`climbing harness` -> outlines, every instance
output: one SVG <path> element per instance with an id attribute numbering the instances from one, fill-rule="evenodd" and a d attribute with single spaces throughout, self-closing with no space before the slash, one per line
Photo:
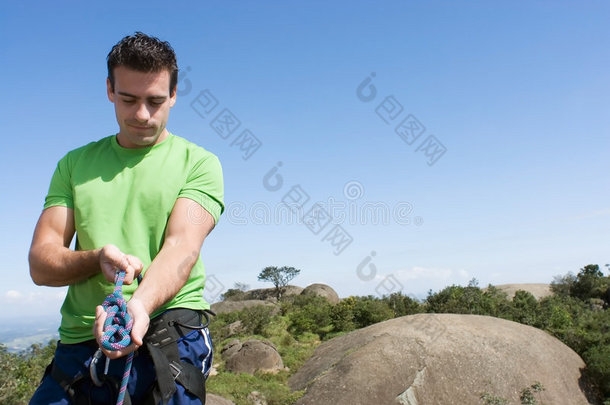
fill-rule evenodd
<path id="1" fill-rule="evenodd" d="M 200 399 L 201 403 L 205 405 L 205 382 L 206 378 L 199 367 L 181 360 L 176 343 L 180 338 L 185 336 L 194 330 L 206 329 L 210 321 L 208 314 L 216 315 L 208 309 L 203 312 L 180 308 L 169 310 L 152 320 L 148 332 L 144 338 L 145 346 L 153 361 L 157 376 L 157 382 L 148 403 L 156 404 L 160 402 L 164 404 L 171 398 L 176 391 L 176 382 L 182 385 L 187 391 Z M 201 325 L 201 318 L 202 314 L 206 320 L 205 324 Z"/>
<path id="2" fill-rule="evenodd" d="M 177 342 L 194 330 L 205 330 L 211 321 L 209 315 L 215 315 L 211 310 L 202 311 L 180 308 L 168 310 L 151 320 L 147 333 L 144 338 L 144 346 L 139 349 L 140 354 L 149 355 L 155 369 L 156 383 L 138 403 L 148 405 L 166 404 L 176 391 L 176 383 L 182 385 L 186 391 L 199 398 L 202 404 L 205 404 L 205 376 L 201 368 L 181 360 Z M 74 376 L 68 375 L 53 362 L 48 368 L 48 372 L 56 380 L 69 396 L 74 405 L 92 405 L 92 401 L 87 390 L 81 390 L 81 384 L 92 384 L 99 387 L 104 386 L 111 396 L 117 398 L 117 405 L 131 405 L 131 398 L 126 389 L 135 352 L 130 353 L 126 361 L 124 374 L 121 383 L 108 373 L 109 359 L 106 358 L 104 374 L 99 376 L 100 361 L 103 357 L 103 353 L 94 340 L 81 343 L 97 348 L 89 364 L 88 376 L 80 372 Z M 101 341 L 103 347 L 108 350 L 119 350 L 131 344 L 130 334 L 134 322 L 126 310 L 126 303 L 121 292 L 125 274 L 122 270 L 115 278 L 115 288 L 112 294 L 108 295 L 102 304 L 107 314 Z M 202 325 L 202 317 L 206 319 Z"/>
<path id="3" fill-rule="evenodd" d="M 104 325 L 104 331 L 101 339 L 101 343 L 104 348 L 111 351 L 116 351 L 128 347 L 131 342 L 130 334 L 133 326 L 133 320 L 127 311 L 127 304 L 122 293 L 122 287 L 125 276 L 125 271 L 119 271 L 115 277 L 115 288 L 112 294 L 107 296 L 102 305 L 107 315 Z M 123 405 L 124 400 L 134 355 L 134 352 L 130 352 L 127 358 L 117 400 L 117 405 Z M 101 383 L 97 377 L 92 372 L 91 376 L 94 383 L 99 386 Z M 109 359 L 106 360 L 105 373 L 107 373 Z M 96 370 L 94 362 L 92 359 L 93 370 Z M 96 355 L 97 358 L 102 355 Z"/>

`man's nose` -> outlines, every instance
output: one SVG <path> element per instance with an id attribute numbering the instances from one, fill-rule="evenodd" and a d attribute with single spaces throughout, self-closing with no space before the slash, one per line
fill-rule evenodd
<path id="1" fill-rule="evenodd" d="M 150 114 L 147 107 L 145 103 L 141 103 L 137 108 L 135 118 L 139 121 L 144 122 L 149 120 L 150 116 Z"/>

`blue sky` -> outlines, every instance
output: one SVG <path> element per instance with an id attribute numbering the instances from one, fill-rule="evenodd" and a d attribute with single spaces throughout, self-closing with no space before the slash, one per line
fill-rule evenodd
<path id="1" fill-rule="evenodd" d="M 108 2 L 95 6 L 72 2 L 4 2 L 0 7 L 0 49 L 5 95 L 0 101 L 5 133 L 0 154 L 3 232 L 0 236 L 1 317 L 41 314 L 55 317 L 66 289 L 35 287 L 28 274 L 27 252 L 55 164 L 68 150 L 116 132 L 118 127 L 105 93 L 105 58 L 112 45 L 125 35 L 141 30 L 169 41 L 177 52 L 181 75 L 179 99 L 167 128 L 219 155 L 224 170 L 227 211 L 201 251 L 210 279 L 206 295 L 211 301 L 237 281 L 261 288 L 256 276 L 265 265 L 289 265 L 303 270 L 294 283 L 303 286 L 316 282 L 331 284 L 342 296 L 399 292 L 424 297 L 426 292 L 478 278 L 480 284 L 551 282 L 555 275 L 575 272 L 588 263 L 610 263 L 608 240 L 610 224 L 610 126 L 608 117 L 610 92 L 609 7 L 606 2 L 506 1 L 435 1 L 181 2 L 171 6 L 166 2 Z M 319 207 L 325 221 L 309 222 L 286 214 L 282 201 L 307 194 L 301 214 Z M 241 124 L 218 134 L 213 126 L 229 111 Z M 244 147 L 254 135 L 259 149 Z"/>

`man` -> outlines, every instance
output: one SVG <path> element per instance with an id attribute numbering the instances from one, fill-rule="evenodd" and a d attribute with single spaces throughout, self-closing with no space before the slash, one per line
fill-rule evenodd
<path id="1" fill-rule="evenodd" d="M 204 240 L 213 228 L 224 209 L 222 170 L 217 157 L 200 147 L 170 133 L 166 128 L 170 109 L 175 104 L 178 68 L 174 51 L 168 43 L 138 32 L 122 39 L 108 54 L 107 94 L 115 109 L 120 132 L 69 152 L 61 159 L 52 178 L 44 209 L 36 226 L 29 255 L 31 277 L 37 285 L 70 286 L 61 310 L 60 340 L 54 358 L 30 404 L 114 403 L 120 379 L 124 371 L 126 354 L 136 351 L 127 390 L 132 404 L 199 404 L 205 401 L 204 383 L 212 360 L 211 340 L 207 328 L 201 326 L 201 316 L 209 307 L 202 297 L 205 277 L 200 251 Z M 100 305 L 114 289 L 115 276 L 118 270 L 126 271 L 123 292 L 133 323 L 130 346 L 118 351 L 99 351 L 106 314 Z M 70 250 L 69 245 L 76 232 L 76 250 Z"/>

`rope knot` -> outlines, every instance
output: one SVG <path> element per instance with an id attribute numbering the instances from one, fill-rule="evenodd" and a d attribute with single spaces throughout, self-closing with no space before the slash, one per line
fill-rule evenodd
<path id="1" fill-rule="evenodd" d="M 125 271 L 120 271 L 115 278 L 115 291 L 107 296 L 102 305 L 107 314 L 107 317 L 104 324 L 104 333 L 101 339 L 102 346 L 108 350 L 120 350 L 130 345 L 131 339 L 130 335 L 133 324 L 133 320 L 127 311 L 127 304 L 122 293 L 122 286 L 125 275 Z"/>
<path id="2" fill-rule="evenodd" d="M 107 316 L 104 325 L 104 332 L 101 338 L 102 345 L 105 349 L 113 351 L 120 350 L 130 345 L 131 341 L 130 335 L 133 325 L 133 320 L 127 311 L 127 304 L 122 293 L 122 286 L 125 276 L 125 271 L 119 271 L 115 277 L 115 288 L 112 294 L 108 295 L 102 304 Z M 117 405 L 122 405 L 127 389 L 127 384 L 129 379 L 134 353 L 130 352 L 127 358 L 124 372 L 117 400 Z"/>

